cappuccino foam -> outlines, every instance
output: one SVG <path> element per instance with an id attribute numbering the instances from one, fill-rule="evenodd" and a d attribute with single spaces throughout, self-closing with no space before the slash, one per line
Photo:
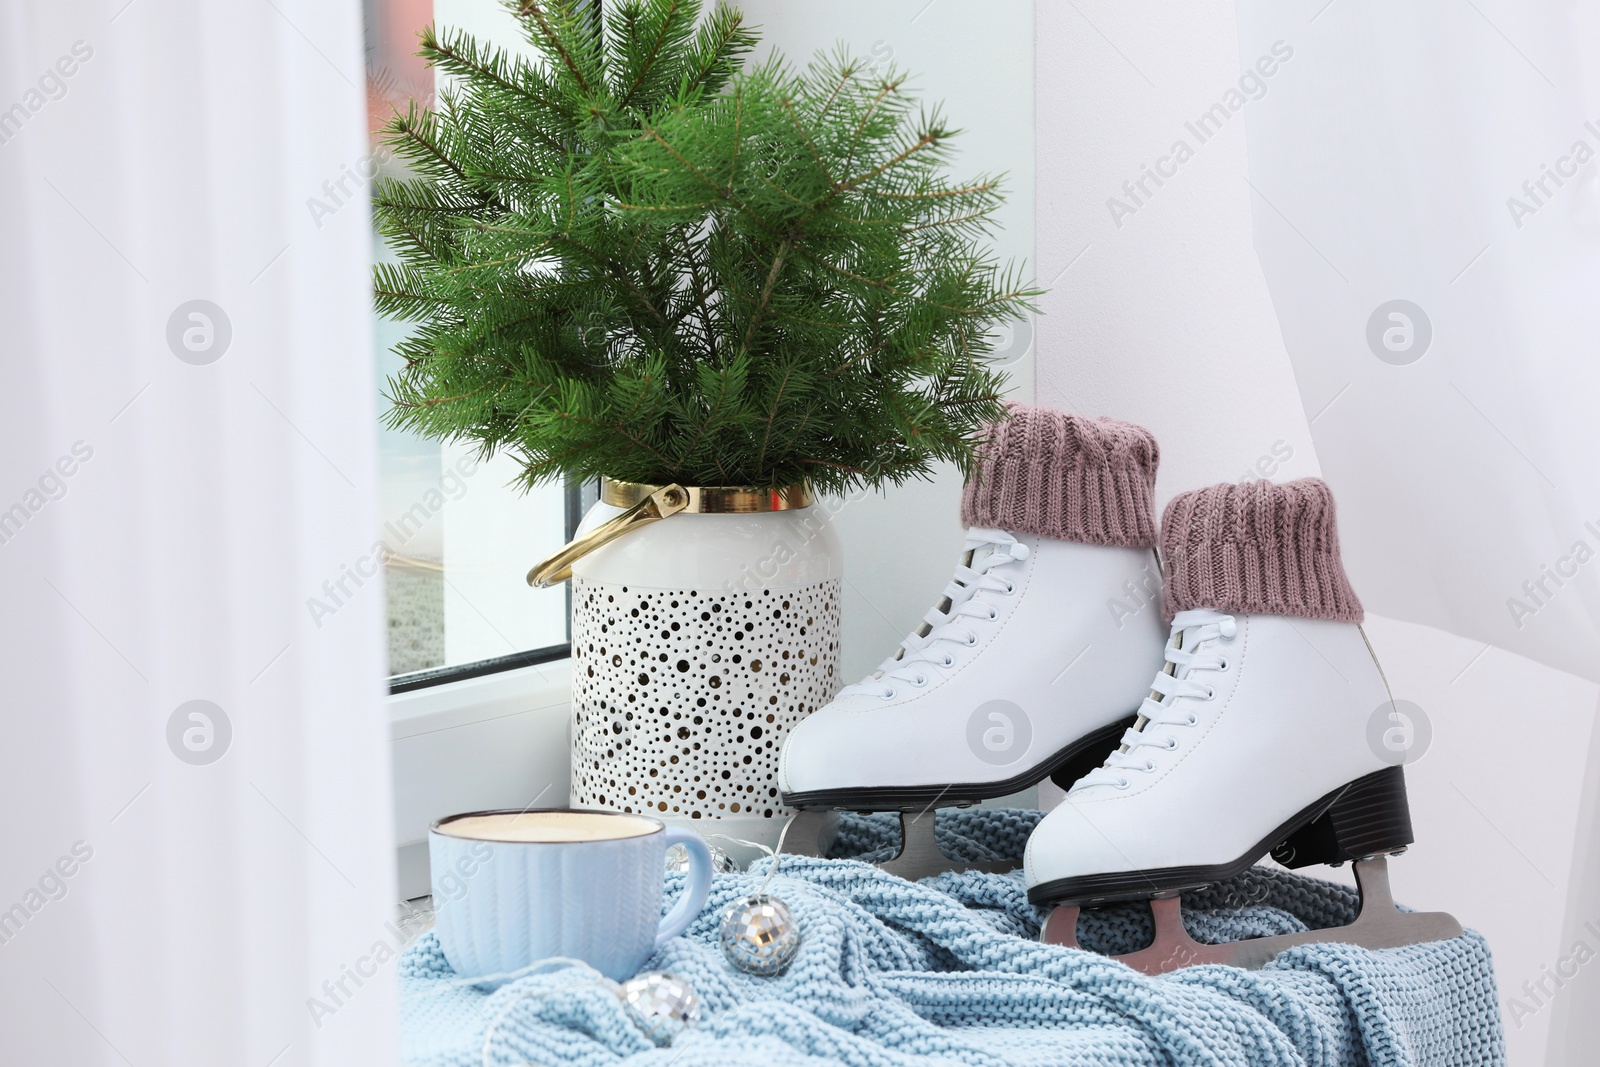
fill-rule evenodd
<path id="1" fill-rule="evenodd" d="M 660 829 L 655 821 L 628 814 L 574 811 L 506 812 L 462 817 L 440 824 L 437 832 L 454 837 L 507 843 L 557 843 L 617 840 L 647 835 Z"/>

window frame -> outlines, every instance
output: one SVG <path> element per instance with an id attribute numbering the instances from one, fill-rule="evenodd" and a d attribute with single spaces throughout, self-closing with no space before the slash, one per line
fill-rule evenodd
<path id="1" fill-rule="evenodd" d="M 571 586 L 567 582 L 565 594 L 565 624 L 567 640 L 559 644 L 517 652 L 462 664 L 429 668 L 388 677 L 388 692 L 391 696 L 569 659 L 571 650 Z M 568 481 L 564 493 L 565 524 L 564 531 L 566 540 L 570 542 L 589 507 L 598 500 L 599 481 L 582 482 Z"/>

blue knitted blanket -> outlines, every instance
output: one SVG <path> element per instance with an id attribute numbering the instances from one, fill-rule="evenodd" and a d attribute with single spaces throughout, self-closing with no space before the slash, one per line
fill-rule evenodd
<path id="1" fill-rule="evenodd" d="M 1476 931 L 1450 941 L 1375 952 L 1335 943 L 1289 949 L 1261 972 L 1200 965 L 1151 979 L 1093 953 L 1037 943 L 1042 911 L 1028 904 L 1021 874 L 950 873 L 911 884 L 857 860 L 784 857 L 767 890 L 788 903 L 803 935 L 798 955 L 784 975 L 765 979 L 739 973 L 724 961 L 716 943 L 719 912 L 763 883 L 770 860 L 739 874 L 719 875 L 700 918 L 645 965 L 689 980 L 702 1000 L 702 1022 L 659 1050 L 630 1021 L 608 982 L 576 965 L 542 967 L 489 993 L 453 975 L 431 932 L 416 940 L 401 957 L 402 1055 L 407 1067 L 475 1067 L 520 1064 L 651 1067 L 744 1064 L 754 1067 L 910 1067 L 914 1065 L 1239 1065 L 1417 1067 L 1504 1064 L 1505 1053 L 1489 949 Z M 1258 867 L 1233 881 L 1185 898 L 1185 921 L 1196 940 L 1215 942 L 1344 924 L 1354 918 L 1357 902 L 1353 889 Z M 1018 859 L 1038 811 L 940 811 L 935 830 L 945 853 L 966 859 Z M 1102 952 L 1133 951 L 1152 936 L 1148 907 L 1129 905 L 1084 913 L 1079 942 Z M 890 855 L 897 832 L 891 816 L 845 816 L 833 853 L 874 858 Z M 684 875 L 673 874 L 665 907 L 681 892 Z"/>

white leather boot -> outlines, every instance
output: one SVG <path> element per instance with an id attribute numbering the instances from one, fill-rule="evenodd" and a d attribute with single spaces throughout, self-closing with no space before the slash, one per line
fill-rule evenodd
<path id="1" fill-rule="evenodd" d="M 1006 795 L 1065 769 L 1074 778 L 1105 757 L 1129 723 L 1161 661 L 1163 638 L 1151 498 L 1159 452 L 1151 434 L 1130 424 L 1013 406 L 1010 419 L 994 427 L 963 500 L 963 518 L 969 527 L 963 558 L 941 600 L 914 634 L 868 678 L 848 688 L 792 730 L 781 753 L 780 786 L 785 806 L 810 809 L 923 811 Z M 800 847 L 791 833 L 786 848 Z"/>
<path id="2" fill-rule="evenodd" d="M 1145 897 L 1206 885 L 1238 875 L 1325 811 L 1339 791 L 1367 776 L 1396 770 L 1367 743 L 1367 723 L 1389 700 L 1384 682 L 1358 624 L 1199 609 L 1177 613 L 1167 648 L 1167 668 L 1156 675 L 1137 727 L 1128 729 L 1120 748 L 1073 786 L 1062 804 L 1047 815 L 1029 839 L 1024 870 L 1033 903 L 1090 903 Z M 1404 846 L 1410 838 L 1373 843 Z"/>
<path id="3" fill-rule="evenodd" d="M 1224 485 L 1177 497 L 1163 517 L 1163 554 L 1171 629 L 1163 666 L 1120 748 L 1073 786 L 1064 801 L 1041 821 L 1027 843 L 1025 870 L 1030 900 L 1038 905 L 1078 905 L 1163 897 L 1237 876 L 1270 852 L 1288 866 L 1367 859 L 1400 851 L 1412 841 L 1402 770 L 1383 746 L 1369 739 L 1369 723 L 1392 705 L 1386 682 L 1359 625 L 1363 613 L 1339 562 L 1332 497 L 1320 479 L 1285 484 Z M 1178 962 L 1240 962 L 1184 941 L 1174 902 L 1166 928 L 1157 914 L 1158 942 L 1143 958 L 1147 970 Z M 1046 929 L 1046 939 L 1071 944 L 1074 907 Z"/>

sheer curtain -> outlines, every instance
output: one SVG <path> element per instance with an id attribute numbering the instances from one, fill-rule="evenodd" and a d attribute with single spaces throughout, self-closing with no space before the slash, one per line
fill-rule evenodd
<path id="1" fill-rule="evenodd" d="M 1402 5 L 1337 1 L 1315 18 L 1260 0 L 1240 4 L 1240 54 L 1253 57 L 1280 41 L 1295 42 L 1293 70 L 1247 110 L 1256 243 L 1325 473 L 1339 485 L 1350 566 L 1364 576 L 1370 609 L 1456 632 L 1600 682 L 1600 422 L 1594 418 L 1600 391 L 1600 184 L 1594 159 L 1600 151 L 1600 53 L 1594 4 L 1431 1 Z"/>
<path id="2" fill-rule="evenodd" d="M 195 0 L 111 0 L 80 4 L 9 3 L 0 8 L 0 595 L 4 738 L 0 745 L 0 1061 L 67 1064 L 294 1065 L 394 1062 L 392 834 L 383 692 L 382 584 L 359 566 L 375 538 L 374 397 L 366 272 L 370 230 L 358 170 L 365 155 L 360 10 L 353 0 L 211 4 Z M 338 613 L 314 620 L 306 601 L 342 589 Z M 313 196 L 337 211 L 308 211 Z"/>
<path id="3" fill-rule="evenodd" d="M 1492 944 L 1513 1065 L 1590 1063 L 1600 1032 L 1600 967 L 1572 966 L 1575 945 L 1600 946 L 1600 791 L 1600 625 L 1600 428 L 1593 415 L 1600 379 L 1595 350 L 1600 302 L 1600 105 L 1594 3 L 1427 0 L 1399 5 L 1357 0 L 1160 6 L 1083 0 L 1035 6 L 1039 280 L 1051 286 L 1038 327 L 1038 395 L 1042 402 L 1146 423 L 1163 445 L 1159 498 L 1221 478 L 1324 476 L 1337 494 L 1344 555 L 1395 696 L 1421 710 L 1426 739 L 1409 754 L 1407 775 L 1418 842 L 1392 872 L 1404 902 L 1451 910 Z"/>
<path id="4" fill-rule="evenodd" d="M 1321 464 L 1340 494 L 1341 532 L 1352 572 L 1371 611 L 1468 636 L 1486 651 L 1483 664 L 1465 664 L 1460 688 L 1491 684 L 1503 649 L 1591 682 L 1600 679 L 1600 361 L 1600 7 L 1593 3 L 1436 0 L 1394 6 L 1346 0 L 1304 11 L 1259 0 L 1240 0 L 1240 55 L 1253 57 L 1279 39 L 1295 42 L 1295 71 L 1247 111 L 1255 239 Z M 1539 684 L 1507 699 L 1475 739 L 1478 750 L 1497 755 L 1504 782 L 1475 784 L 1451 770 L 1452 789 L 1471 793 L 1481 811 L 1459 810 L 1459 820 L 1491 822 L 1502 841 L 1457 857 L 1461 878 L 1498 885 L 1505 913 L 1541 910 L 1547 889 L 1562 916 L 1559 935 L 1540 942 L 1536 957 L 1501 968 L 1501 997 L 1515 1062 L 1591 1063 L 1600 1033 L 1600 977 L 1574 962 L 1600 948 L 1600 746 L 1592 685 L 1588 713 L 1549 720 Z M 1527 803 L 1560 776 L 1573 778 L 1566 805 Z M 1529 946 L 1501 943 L 1506 959 Z M 1435 729 L 1460 728 L 1437 713 Z"/>

